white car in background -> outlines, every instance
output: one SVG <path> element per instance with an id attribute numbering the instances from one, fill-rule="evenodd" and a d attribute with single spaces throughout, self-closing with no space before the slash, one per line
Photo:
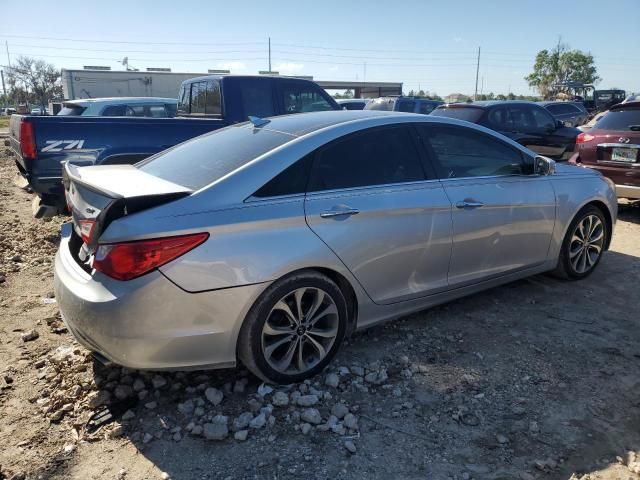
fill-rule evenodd
<path id="1" fill-rule="evenodd" d="M 63 102 L 62 108 L 57 115 L 70 116 L 127 116 L 140 117 L 171 118 L 176 115 L 177 105 L 177 99 L 170 98 L 148 97 L 113 97 L 111 98 L 101 98 L 72 100 Z"/>

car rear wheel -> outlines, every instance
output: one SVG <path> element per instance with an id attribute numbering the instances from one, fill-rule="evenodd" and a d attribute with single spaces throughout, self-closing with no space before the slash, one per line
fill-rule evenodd
<path id="1" fill-rule="evenodd" d="M 606 244 L 607 230 L 606 220 L 601 210 L 591 204 L 580 210 L 570 225 L 564 239 L 557 267 L 555 273 L 564 278 L 572 280 L 582 279 L 591 274 L 599 263 Z"/>
<path id="2" fill-rule="evenodd" d="M 303 271 L 275 282 L 261 296 L 252 307 L 241 329 L 238 346 L 238 356 L 248 369 L 267 382 L 287 384 L 301 381 L 318 373 L 328 364 L 335 355 L 345 335 L 347 319 L 347 308 L 346 301 L 339 287 L 329 278 L 314 271 Z"/>

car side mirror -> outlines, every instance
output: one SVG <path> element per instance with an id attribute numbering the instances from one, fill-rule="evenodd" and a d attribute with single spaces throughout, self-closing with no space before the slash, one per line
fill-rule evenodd
<path id="1" fill-rule="evenodd" d="M 555 161 L 547 157 L 538 155 L 534 159 L 534 173 L 540 175 L 545 175 L 543 176 L 551 175 L 555 173 L 556 165 Z"/>

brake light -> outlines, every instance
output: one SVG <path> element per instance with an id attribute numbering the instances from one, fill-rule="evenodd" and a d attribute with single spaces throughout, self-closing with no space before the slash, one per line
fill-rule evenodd
<path id="1" fill-rule="evenodd" d="M 204 242 L 210 236 L 207 232 L 194 234 L 112 244 L 106 244 L 98 245 L 93 262 L 93 268 L 116 280 L 129 280 L 143 275 L 181 256 Z"/>
<path id="2" fill-rule="evenodd" d="M 595 139 L 595 136 L 587 133 L 580 133 L 576 138 L 576 144 L 582 144 L 587 143 Z"/>
<path id="3" fill-rule="evenodd" d="M 20 125 L 20 144 L 22 155 L 25 160 L 35 160 L 37 154 L 34 130 L 32 122 L 25 121 L 23 120 Z"/>
<path id="4" fill-rule="evenodd" d="M 96 224 L 96 220 L 80 220 L 78 221 L 81 237 L 85 244 L 89 244 L 93 230 Z"/>

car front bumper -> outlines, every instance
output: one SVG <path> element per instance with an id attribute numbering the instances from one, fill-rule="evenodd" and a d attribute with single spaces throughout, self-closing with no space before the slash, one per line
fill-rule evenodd
<path id="1" fill-rule="evenodd" d="M 218 368 L 234 366 L 236 362 L 236 343 L 240 327 L 249 309 L 267 284 L 251 285 L 197 293 L 189 293 L 179 288 L 157 270 L 129 281 L 118 281 L 97 272 L 90 275 L 77 264 L 69 251 L 70 223 L 63 227 L 61 244 L 55 260 L 55 294 L 64 322 L 80 343 L 114 363 L 131 368 L 157 370 Z"/>

